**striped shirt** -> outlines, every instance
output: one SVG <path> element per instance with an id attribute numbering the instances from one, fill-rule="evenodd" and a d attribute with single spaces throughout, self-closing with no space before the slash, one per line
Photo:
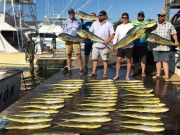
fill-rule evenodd
<path id="1" fill-rule="evenodd" d="M 173 35 L 177 33 L 173 25 L 169 22 L 165 21 L 164 23 L 160 24 L 158 22 L 157 26 L 158 25 L 156 29 L 153 33 L 155 33 L 160 36 L 166 39 L 171 40 L 171 35 Z M 170 51 L 170 48 L 167 46 L 159 45 L 154 48 L 152 49 L 155 51 Z"/>

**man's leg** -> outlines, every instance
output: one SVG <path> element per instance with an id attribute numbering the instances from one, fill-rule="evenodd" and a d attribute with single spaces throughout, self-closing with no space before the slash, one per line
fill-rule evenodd
<path id="1" fill-rule="evenodd" d="M 127 67 L 126 80 L 130 80 L 129 75 L 130 77 L 131 67 L 131 58 L 126 58 L 127 62 Z"/>
<path id="2" fill-rule="evenodd" d="M 83 70 L 83 65 L 82 61 L 81 54 L 76 54 L 77 58 L 77 60 L 80 71 Z"/>
<path id="3" fill-rule="evenodd" d="M 92 74 L 95 75 L 96 75 L 97 66 L 98 64 L 98 60 L 93 60 L 92 67 Z"/>
<path id="4" fill-rule="evenodd" d="M 117 57 L 116 62 L 116 73 L 114 78 L 113 79 L 113 80 L 117 80 L 119 78 L 120 66 L 122 59 L 122 57 Z"/>
<path id="5" fill-rule="evenodd" d="M 165 79 L 166 81 L 169 80 L 169 63 L 167 62 L 161 62 L 163 63 L 163 67 L 165 75 Z"/>
<path id="6" fill-rule="evenodd" d="M 157 61 L 159 62 L 156 62 L 156 73 L 157 71 L 156 75 L 158 78 L 161 74 L 161 61 Z"/>
<path id="7" fill-rule="evenodd" d="M 107 72 L 108 64 L 108 60 L 104 60 L 103 62 L 104 68 L 104 73 L 103 77 L 107 77 Z"/>
<path id="8" fill-rule="evenodd" d="M 67 63 L 68 71 L 72 70 L 71 69 L 71 65 L 72 66 L 71 62 L 72 58 L 71 60 L 72 56 L 73 55 L 69 54 L 67 56 Z"/>
<path id="9" fill-rule="evenodd" d="M 146 64 L 143 62 L 141 62 L 141 66 L 142 70 L 141 72 L 141 76 L 146 76 L 145 70 Z"/>

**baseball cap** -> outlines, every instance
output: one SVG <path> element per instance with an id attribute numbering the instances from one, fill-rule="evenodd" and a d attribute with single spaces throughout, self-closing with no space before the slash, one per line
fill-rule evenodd
<path id="1" fill-rule="evenodd" d="M 122 17 L 125 16 L 129 18 L 129 14 L 125 12 L 122 14 Z"/>
<path id="2" fill-rule="evenodd" d="M 143 11 L 139 11 L 138 14 L 138 16 L 145 16 L 144 12 Z"/>
<path id="3" fill-rule="evenodd" d="M 106 15 L 107 17 L 107 15 L 106 11 L 103 10 L 102 12 L 101 10 L 99 14 Z"/>
<path id="4" fill-rule="evenodd" d="M 163 10 L 162 9 L 158 15 L 166 15 L 166 11 Z"/>
<path id="5" fill-rule="evenodd" d="M 68 14 L 72 14 L 70 13 L 75 14 L 75 11 L 71 8 L 69 9 L 68 10 Z"/>

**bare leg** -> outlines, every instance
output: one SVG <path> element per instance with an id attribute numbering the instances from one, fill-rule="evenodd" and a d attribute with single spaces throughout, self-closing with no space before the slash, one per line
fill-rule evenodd
<path id="1" fill-rule="evenodd" d="M 73 55 L 69 54 L 67 56 L 67 65 L 69 72 L 71 69 L 71 60 L 72 56 Z"/>
<path id="2" fill-rule="evenodd" d="M 92 67 L 93 65 L 92 70 L 92 74 L 96 74 L 97 64 L 98 66 L 98 61 L 97 60 L 93 60 L 93 64 Z"/>
<path id="3" fill-rule="evenodd" d="M 141 66 L 142 70 L 141 76 L 145 76 L 146 75 L 145 72 L 145 67 L 146 67 L 145 63 L 141 62 Z"/>
<path id="4" fill-rule="evenodd" d="M 81 54 L 77 54 L 77 59 L 78 65 L 81 71 L 83 69 L 83 65 L 82 61 Z"/>
<path id="5" fill-rule="evenodd" d="M 165 79 L 167 79 L 168 81 L 169 77 L 169 63 L 167 62 L 161 62 L 163 63 L 163 67 L 165 75 Z"/>
<path id="6" fill-rule="evenodd" d="M 112 79 L 117 80 L 119 78 L 120 66 L 122 59 L 122 57 L 117 57 L 116 62 L 116 73 L 114 78 Z"/>
<path id="7" fill-rule="evenodd" d="M 104 61 L 103 60 L 104 69 L 104 73 L 105 77 L 104 75 L 105 78 L 107 74 L 108 63 L 108 60 Z"/>
<path id="8" fill-rule="evenodd" d="M 131 64 L 132 66 L 131 62 L 131 58 L 126 58 L 127 62 L 127 67 L 126 80 L 131 80 L 129 79 L 131 68 Z"/>
<path id="9" fill-rule="evenodd" d="M 156 72 L 157 70 L 156 76 L 160 76 L 161 72 L 161 61 L 157 62 L 156 63 Z"/>

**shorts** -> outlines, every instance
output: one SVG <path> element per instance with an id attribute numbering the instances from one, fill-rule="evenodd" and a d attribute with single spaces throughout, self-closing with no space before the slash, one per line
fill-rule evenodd
<path id="1" fill-rule="evenodd" d="M 92 60 L 98 60 L 100 55 L 100 57 L 101 57 L 103 61 L 107 61 L 109 56 L 107 54 L 109 51 L 110 50 L 106 47 L 102 49 L 94 47 L 93 46 L 92 53 Z"/>
<path id="2" fill-rule="evenodd" d="M 147 46 L 134 46 L 133 60 L 133 63 L 139 63 L 140 61 L 145 64 L 146 64 L 146 57 L 148 49 Z"/>
<path id="3" fill-rule="evenodd" d="M 117 57 L 122 57 L 122 58 L 126 57 L 127 58 L 131 58 L 133 53 L 133 48 L 127 48 L 125 49 L 118 49 L 117 53 Z"/>
<path id="4" fill-rule="evenodd" d="M 91 40 L 87 40 L 85 41 L 84 50 L 84 55 L 90 55 L 90 53 L 92 49 L 93 42 L 89 41 Z"/>
<path id="5" fill-rule="evenodd" d="M 169 58 L 170 60 L 169 55 L 169 51 L 153 51 L 154 61 L 157 62 L 161 62 L 159 61 L 165 62 L 169 62 Z"/>
<path id="6" fill-rule="evenodd" d="M 65 46 L 66 54 L 68 55 L 73 53 L 73 50 L 75 54 L 81 54 L 81 47 L 80 43 L 75 43 L 67 41 L 66 40 Z"/>

